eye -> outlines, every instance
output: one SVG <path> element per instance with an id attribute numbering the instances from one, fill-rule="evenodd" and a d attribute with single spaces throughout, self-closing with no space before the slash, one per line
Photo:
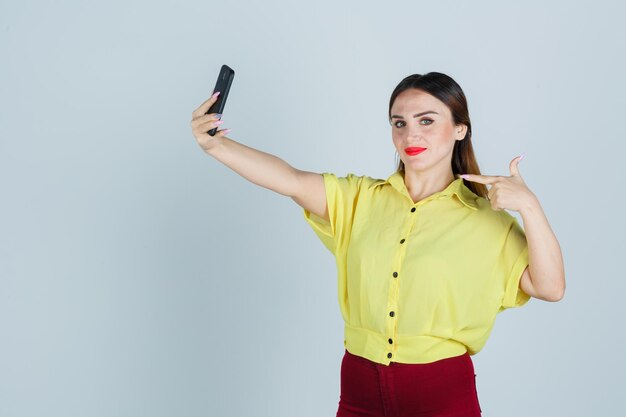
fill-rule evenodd
<path id="1" fill-rule="evenodd" d="M 432 124 L 435 121 L 433 120 L 428 118 L 424 118 L 420 120 L 420 123 L 426 121 L 430 123 L 422 124 L 423 125 L 428 126 Z M 403 126 L 398 126 L 398 123 L 404 123 L 404 121 L 399 120 L 394 123 L 395 128 L 396 127 L 401 127 Z"/>

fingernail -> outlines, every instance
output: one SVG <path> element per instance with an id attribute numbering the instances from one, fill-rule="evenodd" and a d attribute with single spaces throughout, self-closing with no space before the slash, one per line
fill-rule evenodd
<path id="1" fill-rule="evenodd" d="M 460 175 L 460 177 L 464 179 L 468 179 L 468 174 L 464 174 Z"/>
<path id="2" fill-rule="evenodd" d="M 215 115 L 217 118 L 221 118 L 222 114 L 217 114 Z"/>
<path id="3" fill-rule="evenodd" d="M 213 98 L 217 97 L 220 93 L 219 91 L 215 93 L 214 93 L 211 98 Z"/>
<path id="4" fill-rule="evenodd" d="M 222 133 L 226 134 L 230 132 L 231 132 L 232 129 L 226 129 L 222 131 L 224 132 Z"/>
<path id="5" fill-rule="evenodd" d="M 525 154 L 526 153 L 522 153 L 521 157 L 519 158 L 518 162 L 522 160 L 524 158 Z"/>

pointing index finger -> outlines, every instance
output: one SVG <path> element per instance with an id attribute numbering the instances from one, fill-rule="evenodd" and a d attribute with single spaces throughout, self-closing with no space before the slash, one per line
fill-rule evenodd
<path id="1" fill-rule="evenodd" d="M 474 174 L 462 174 L 464 175 L 460 175 L 460 177 L 468 180 L 469 181 L 476 182 L 484 184 L 491 184 L 497 181 L 497 177 L 495 176 L 480 175 Z"/>

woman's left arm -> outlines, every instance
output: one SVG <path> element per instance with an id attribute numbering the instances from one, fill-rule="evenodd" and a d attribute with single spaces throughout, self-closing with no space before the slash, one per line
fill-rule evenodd
<path id="1" fill-rule="evenodd" d="M 493 210 L 508 209 L 518 211 L 522 218 L 528 246 L 529 256 L 529 266 L 524 272 L 520 282 L 520 287 L 531 296 L 549 301 L 558 301 L 563 298 L 565 290 L 564 264 L 560 246 L 556 237 L 552 230 L 538 199 L 526 185 L 519 172 L 518 165 L 522 157 L 516 157 L 510 163 L 511 176 L 494 176 L 466 174 L 460 176 L 470 181 L 492 185 L 487 194 Z"/>

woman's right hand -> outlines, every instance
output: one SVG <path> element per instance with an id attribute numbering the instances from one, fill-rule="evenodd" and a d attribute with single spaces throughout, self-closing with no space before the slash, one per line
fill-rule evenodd
<path id="1" fill-rule="evenodd" d="M 192 118 L 191 122 L 192 132 L 197 142 L 204 151 L 207 152 L 213 144 L 213 140 L 218 136 L 224 136 L 232 129 L 224 129 L 216 131 L 214 136 L 208 135 L 208 131 L 219 126 L 224 122 L 220 120 L 221 115 L 214 113 L 205 114 L 208 110 L 215 102 L 220 92 L 215 92 L 210 98 L 200 105 L 197 109 L 192 112 Z"/>

